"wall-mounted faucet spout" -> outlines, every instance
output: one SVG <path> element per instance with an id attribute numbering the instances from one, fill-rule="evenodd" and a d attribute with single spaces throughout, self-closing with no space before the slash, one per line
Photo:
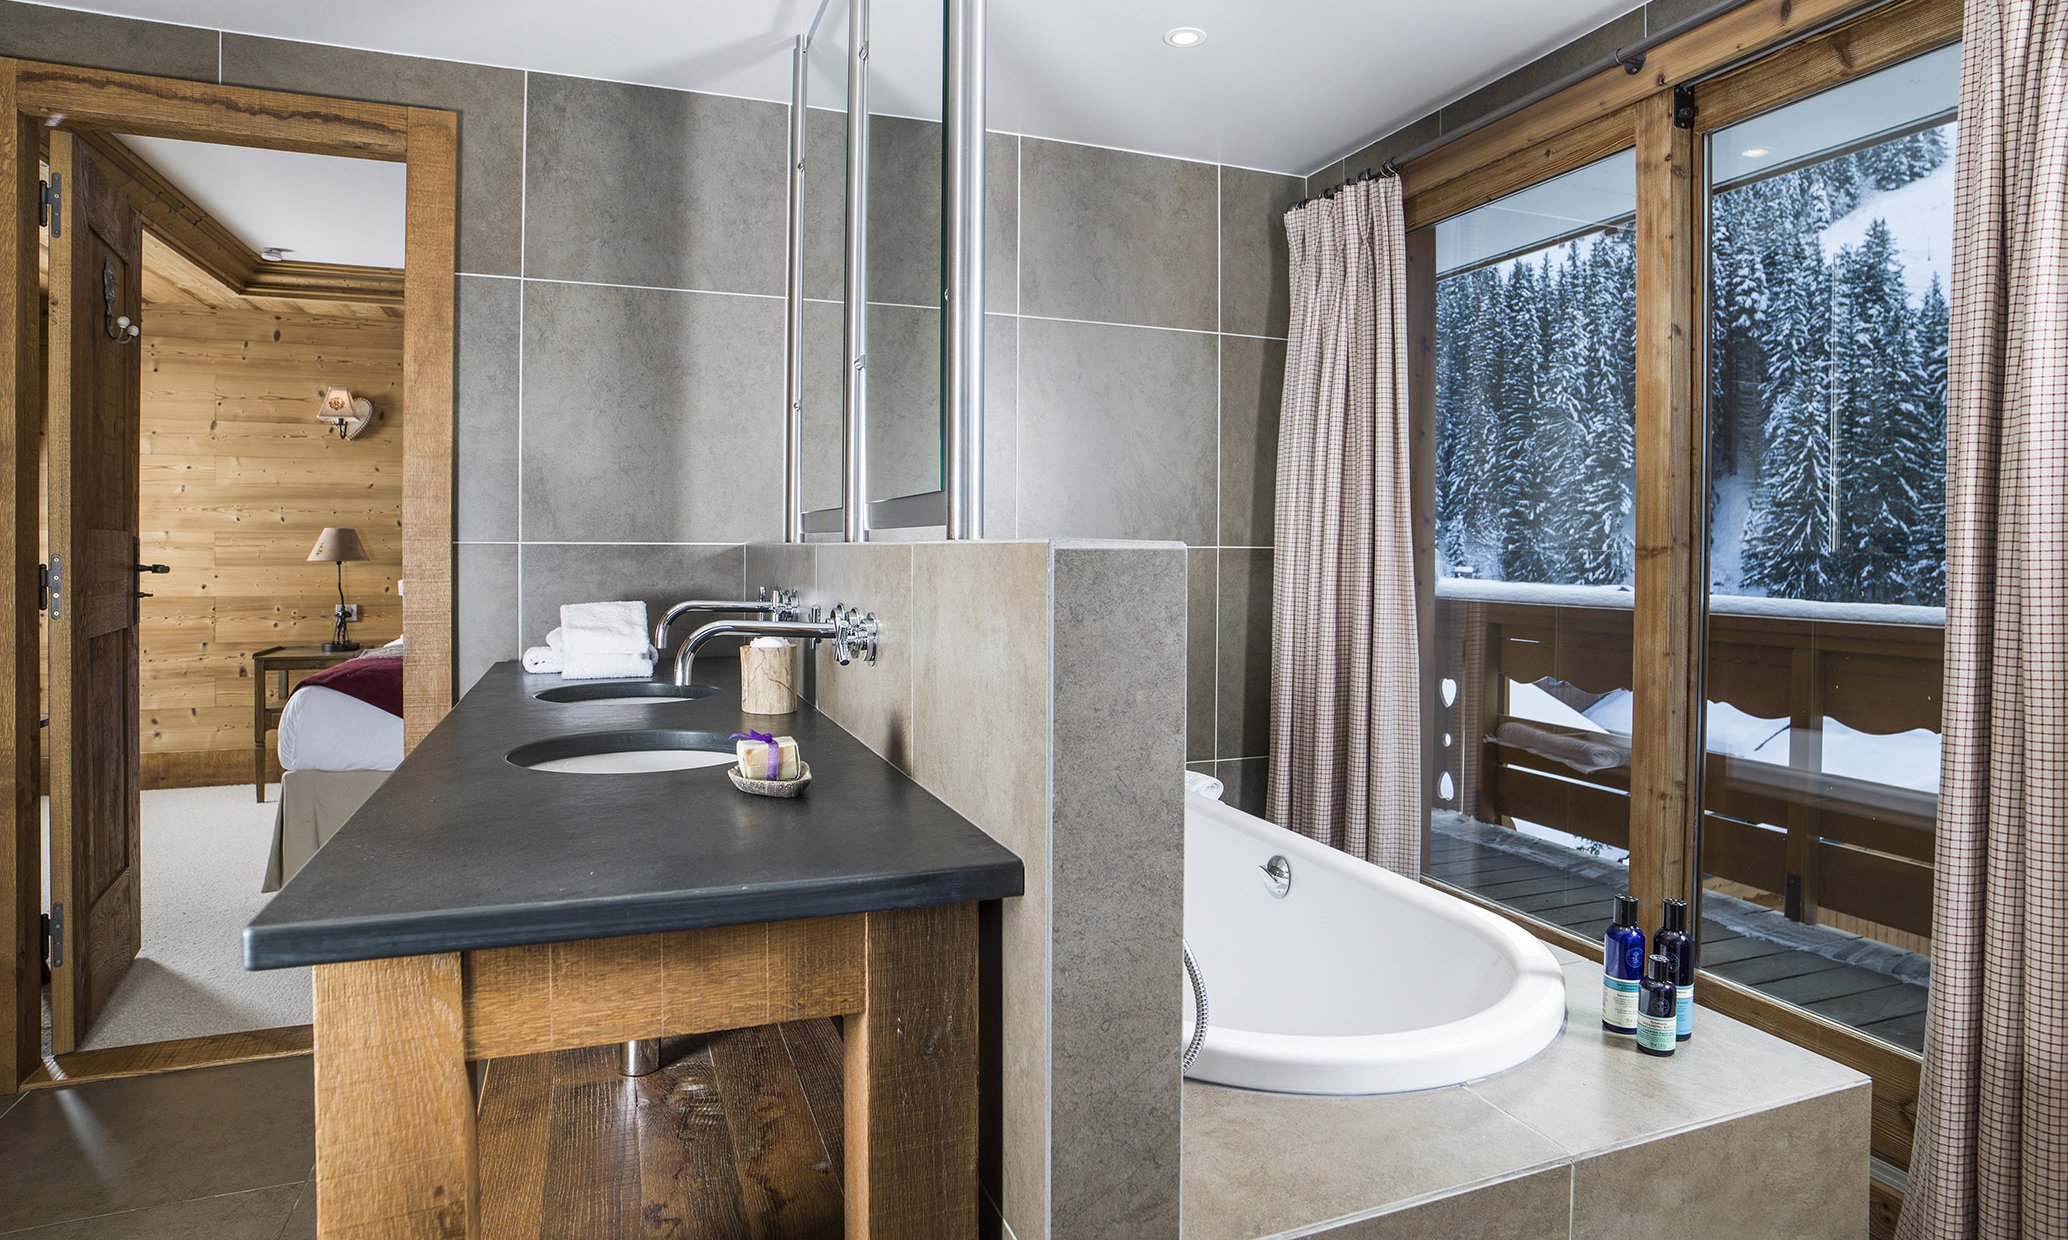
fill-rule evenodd
<path id="1" fill-rule="evenodd" d="M 778 587 L 771 591 L 764 589 L 759 600 L 685 600 L 672 605 L 654 625 L 652 645 L 658 650 L 666 650 L 670 629 L 677 620 L 690 613 L 707 612 L 743 612 L 765 616 L 778 621 L 792 621 L 802 618 L 802 609 L 797 591 Z"/>
<path id="2" fill-rule="evenodd" d="M 868 663 L 876 661 L 877 627 L 873 613 L 863 614 L 857 610 L 836 604 L 828 620 L 724 620 L 708 623 L 695 630 L 680 646 L 675 659 L 674 681 L 679 687 L 692 684 L 694 660 L 698 649 L 714 638 L 727 635 L 792 637 L 813 641 L 833 641 L 836 663 L 845 667 L 858 656 Z"/>

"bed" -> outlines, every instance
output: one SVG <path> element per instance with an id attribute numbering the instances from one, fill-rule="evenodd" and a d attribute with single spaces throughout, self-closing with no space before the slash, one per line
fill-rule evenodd
<path id="1" fill-rule="evenodd" d="M 399 641 L 312 676 L 296 687 L 286 702 L 277 730 L 277 750 L 283 771 L 274 840 L 262 890 L 275 891 L 301 868 L 385 780 L 403 756 L 403 722 L 400 714 L 386 708 L 390 701 L 399 710 L 400 645 Z M 388 666 L 374 667 L 370 660 L 380 660 Z M 395 681 L 392 699 L 387 681 Z"/>

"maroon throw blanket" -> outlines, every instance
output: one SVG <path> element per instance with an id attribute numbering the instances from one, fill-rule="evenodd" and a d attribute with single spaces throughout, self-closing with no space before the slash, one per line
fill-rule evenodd
<path id="1" fill-rule="evenodd" d="M 355 658 L 309 675 L 296 685 L 296 691 L 313 686 L 321 686 L 353 697 L 401 718 L 403 712 L 403 659 L 392 657 Z"/>

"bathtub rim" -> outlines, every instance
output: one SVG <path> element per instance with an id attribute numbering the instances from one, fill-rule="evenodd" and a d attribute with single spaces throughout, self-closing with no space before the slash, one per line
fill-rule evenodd
<path id="1" fill-rule="evenodd" d="M 1198 811 L 1295 863 L 1295 883 L 1300 865 L 1318 865 L 1403 900 L 1487 943 L 1515 972 L 1507 993 L 1486 1008 L 1455 1020 L 1414 1029 L 1368 1034 L 1294 1034 L 1238 1029 L 1209 1022 L 1205 1041 L 1188 1077 L 1210 1083 L 1276 1092 L 1338 1095 L 1405 1092 L 1477 1080 L 1528 1061 L 1548 1047 L 1563 1032 L 1568 1002 L 1564 970 L 1547 945 L 1516 924 L 1444 891 L 1368 863 L 1217 800 L 1187 792 L 1186 812 Z M 1212 965 L 1200 960 L 1212 1015 Z"/>

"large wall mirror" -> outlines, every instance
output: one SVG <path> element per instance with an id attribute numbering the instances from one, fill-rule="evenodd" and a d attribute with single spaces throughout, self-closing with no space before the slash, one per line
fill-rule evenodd
<path id="1" fill-rule="evenodd" d="M 829 0 L 810 39 L 805 77 L 807 123 L 802 217 L 805 231 L 801 357 L 801 500 L 810 534 L 837 533 L 846 487 L 845 410 L 851 378 L 860 381 L 866 406 L 863 489 L 871 529 L 940 527 L 945 521 L 943 334 L 944 262 L 943 179 L 946 10 L 940 0 Z M 857 28 L 867 30 L 863 193 L 850 195 L 850 68 Z M 861 237 L 860 340 L 866 368 L 853 367 L 847 319 L 849 246 Z"/>

